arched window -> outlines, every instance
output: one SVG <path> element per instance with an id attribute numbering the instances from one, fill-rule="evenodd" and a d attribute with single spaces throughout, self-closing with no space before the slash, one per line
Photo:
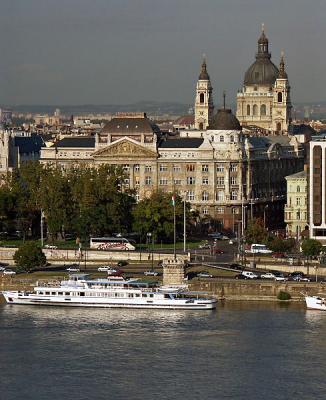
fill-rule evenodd
<path id="1" fill-rule="evenodd" d="M 253 107 L 253 115 L 256 116 L 258 115 L 258 106 L 255 104 Z"/>
<path id="2" fill-rule="evenodd" d="M 250 116 L 250 106 L 248 103 L 247 108 L 247 116 Z"/>
<path id="3" fill-rule="evenodd" d="M 203 130 L 203 123 L 201 123 L 203 122 L 199 123 L 199 130 Z"/>
<path id="4" fill-rule="evenodd" d="M 262 116 L 266 116 L 266 105 L 264 104 L 261 105 L 260 113 Z"/>
<path id="5" fill-rule="evenodd" d="M 220 142 L 224 142 L 224 137 L 222 134 L 220 137 Z"/>
<path id="6" fill-rule="evenodd" d="M 282 101 L 283 95 L 282 97 L 282 92 L 278 92 L 277 98 L 279 103 L 283 102 Z"/>
<path id="7" fill-rule="evenodd" d="M 204 93 L 200 93 L 200 103 L 204 103 L 205 96 Z"/>
<path id="8" fill-rule="evenodd" d="M 232 134 L 230 137 L 230 142 L 233 143 L 234 141 L 234 137 Z"/>

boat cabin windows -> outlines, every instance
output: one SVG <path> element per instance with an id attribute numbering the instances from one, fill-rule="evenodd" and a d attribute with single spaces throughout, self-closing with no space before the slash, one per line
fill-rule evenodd
<path id="1" fill-rule="evenodd" d="M 147 294 L 143 293 L 142 296 L 143 297 L 147 297 Z"/>
<path id="2" fill-rule="evenodd" d="M 50 295 L 50 292 L 45 292 L 45 295 Z"/>
<path id="3" fill-rule="evenodd" d="M 140 295 L 141 294 L 137 293 L 136 292 L 135 297 L 140 297 Z"/>

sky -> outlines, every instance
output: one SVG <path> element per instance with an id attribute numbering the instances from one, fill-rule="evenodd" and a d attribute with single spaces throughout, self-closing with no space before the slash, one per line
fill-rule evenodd
<path id="1" fill-rule="evenodd" d="M 214 92 L 214 103 L 221 103 L 223 89 L 227 94 L 227 102 L 235 103 L 236 91 L 241 88 L 245 71 L 254 60 L 262 22 L 269 39 L 273 62 L 278 66 L 281 50 L 285 52 L 286 66 L 291 86 L 293 103 L 326 101 L 326 0 L 77 0 L 0 0 L 0 105 L 31 105 L 128 104 L 140 101 L 165 101 L 192 104 L 203 53 L 207 58 L 207 64 Z"/>

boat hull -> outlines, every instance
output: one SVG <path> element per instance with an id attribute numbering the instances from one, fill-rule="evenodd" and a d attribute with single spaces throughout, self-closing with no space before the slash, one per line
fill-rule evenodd
<path id="1" fill-rule="evenodd" d="M 306 296 L 305 299 L 307 308 L 310 309 L 325 311 L 326 311 L 326 299 L 318 296 Z"/>
<path id="2" fill-rule="evenodd" d="M 34 295 L 25 295 L 18 292 L 2 292 L 3 296 L 8 304 L 26 305 L 53 306 L 78 307 L 114 308 L 132 308 L 155 309 L 185 309 L 196 310 L 215 309 L 217 301 L 214 299 L 206 300 L 195 299 L 191 301 L 187 300 L 163 300 L 154 302 L 152 301 L 138 301 L 138 302 L 126 299 L 98 299 L 83 297 L 84 298 L 72 297 L 52 298 L 50 297 L 46 298 Z"/>

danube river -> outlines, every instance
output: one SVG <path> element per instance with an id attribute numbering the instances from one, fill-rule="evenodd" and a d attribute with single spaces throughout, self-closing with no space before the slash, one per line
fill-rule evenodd
<path id="1" fill-rule="evenodd" d="M 248 399 L 253 400 L 326 399 L 326 312 L 308 311 L 301 304 L 279 305 L 275 303 L 239 303 L 218 304 L 218 309 L 214 312 L 88 309 L 39 307 L 0 305 L 0 399 L 5 400 L 87 400 L 141 399 L 145 400 L 176 399 Z"/>

